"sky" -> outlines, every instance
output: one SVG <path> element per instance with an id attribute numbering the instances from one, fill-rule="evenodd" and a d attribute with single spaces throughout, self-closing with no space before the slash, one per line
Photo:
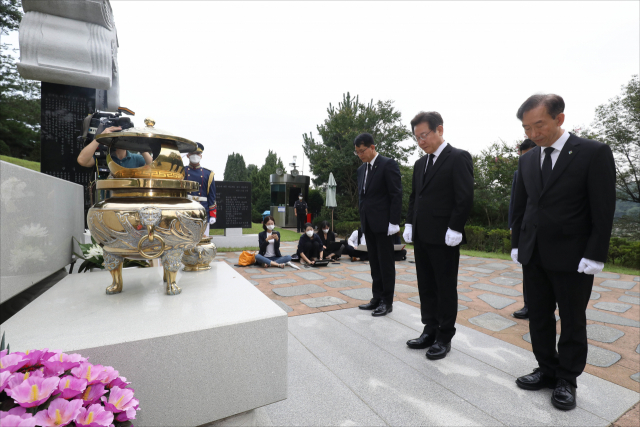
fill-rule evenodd
<path id="1" fill-rule="evenodd" d="M 134 123 L 140 127 L 147 116 L 155 118 L 157 127 L 205 145 L 202 165 L 213 170 L 221 181 L 228 154 L 241 152 L 247 164 L 262 165 L 269 150 L 275 151 L 287 166 L 297 154 L 299 168 L 307 175 L 310 167 L 302 151 L 303 133 L 317 134 L 316 126 L 324 122 L 329 104 L 336 106 L 347 92 L 365 102 L 392 99 L 406 126 L 419 111 L 437 111 L 443 116 L 445 141 L 475 154 L 500 139 L 510 143 L 525 137 L 515 113 L 523 101 L 534 93 L 559 93 L 565 100 L 566 130 L 591 124 L 596 107 L 620 93 L 621 87 L 640 71 L 640 1 L 594 1 L 354 2 L 296 2 L 130 1 L 111 1 L 119 39 L 120 103 L 136 112 Z M 19 44 L 15 32 L 1 41 Z"/>

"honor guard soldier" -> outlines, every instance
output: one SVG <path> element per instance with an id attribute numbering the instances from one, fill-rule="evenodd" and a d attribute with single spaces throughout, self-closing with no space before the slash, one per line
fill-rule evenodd
<path id="1" fill-rule="evenodd" d="M 296 216 L 297 222 L 297 231 L 304 233 L 306 228 L 304 226 L 306 222 L 308 211 L 308 207 L 306 202 L 304 202 L 302 193 L 298 196 L 298 200 L 294 204 L 294 212 Z"/>
<path id="2" fill-rule="evenodd" d="M 217 212 L 216 197 L 216 191 L 214 179 L 214 174 L 211 170 L 201 167 L 200 164 L 204 148 L 201 143 L 197 143 L 197 151 L 188 153 L 189 165 L 186 169 L 186 174 L 185 179 L 191 181 L 198 182 L 200 185 L 199 191 L 195 191 L 189 194 L 190 199 L 200 202 L 208 214 L 207 219 L 207 226 L 204 233 L 207 237 L 209 234 L 210 225 L 215 224 Z"/>

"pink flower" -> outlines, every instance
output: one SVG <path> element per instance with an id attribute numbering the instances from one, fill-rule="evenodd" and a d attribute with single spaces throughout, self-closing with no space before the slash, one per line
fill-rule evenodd
<path id="1" fill-rule="evenodd" d="M 36 419 L 30 414 L 24 414 L 29 416 L 26 416 L 21 417 L 16 415 L 7 415 L 0 419 L 0 426 L 5 427 L 36 427 Z"/>
<path id="2" fill-rule="evenodd" d="M 58 386 L 58 390 L 62 393 L 60 397 L 64 399 L 70 399 L 75 397 L 84 392 L 87 387 L 87 379 L 77 378 L 73 376 L 66 376 L 61 378 Z"/>
<path id="3" fill-rule="evenodd" d="M 37 406 L 46 401 L 57 387 L 60 379 L 56 377 L 46 378 L 31 376 L 20 384 L 12 387 L 10 396 L 22 407 L 28 408 Z"/>
<path id="4" fill-rule="evenodd" d="M 95 384 L 101 382 L 106 375 L 105 368 L 101 365 L 93 365 L 87 362 L 83 362 L 77 367 L 72 369 L 71 373 L 78 378 L 83 378 L 87 380 L 89 385 Z"/>
<path id="5" fill-rule="evenodd" d="M 60 354 L 55 354 L 43 362 L 43 364 L 47 369 L 47 373 L 51 375 L 59 375 L 68 370 L 78 367 L 81 363 L 86 362 L 86 358 L 84 358 L 79 354 L 73 354 L 69 355 L 64 353 L 58 353 Z"/>
<path id="6" fill-rule="evenodd" d="M 34 418 L 39 426 L 47 427 L 52 426 L 65 426 L 75 419 L 78 415 L 82 406 L 82 400 L 78 399 L 67 401 L 64 399 L 59 398 L 52 401 L 48 408 L 37 413 Z"/>
<path id="7" fill-rule="evenodd" d="M 118 378 L 119 372 L 114 369 L 114 368 L 110 366 L 106 366 L 105 369 L 105 375 L 103 379 L 102 377 L 101 383 L 102 383 L 106 386 L 107 386 L 113 381 Z"/>
<path id="8" fill-rule="evenodd" d="M 121 376 L 121 377 L 116 378 L 107 386 L 108 390 L 116 386 L 121 388 L 126 388 L 130 383 L 131 382 L 127 382 L 126 378 Z"/>
<path id="9" fill-rule="evenodd" d="M 2 371 L 4 372 L 0 372 L 0 392 L 2 392 L 7 384 L 9 380 L 12 375 L 9 371 Z"/>
<path id="10" fill-rule="evenodd" d="M 116 417 L 116 421 L 123 422 L 124 422 L 135 419 L 136 412 L 136 408 L 130 408 L 125 411 L 118 413 Z"/>
<path id="11" fill-rule="evenodd" d="M 115 413 L 125 411 L 130 408 L 135 407 L 140 402 L 133 398 L 133 391 L 130 389 L 122 389 L 116 386 L 111 389 L 108 400 L 104 397 L 102 397 L 102 400 L 106 409 Z"/>
<path id="12" fill-rule="evenodd" d="M 13 354 L 18 354 L 23 355 L 23 357 L 27 362 L 23 367 L 29 368 L 36 367 L 42 364 L 42 360 L 46 360 L 56 353 L 52 351 L 48 351 L 46 348 L 42 350 L 29 350 L 24 353 L 17 352 Z"/>
<path id="13" fill-rule="evenodd" d="M 8 349 L 7 349 L 0 351 L 0 357 L 3 357 L 8 354 Z"/>
<path id="14" fill-rule="evenodd" d="M 86 408 L 81 408 L 79 414 L 76 418 L 75 422 L 77 427 L 95 427 L 110 426 L 113 421 L 114 417 L 112 412 L 104 410 L 101 404 L 94 404 Z"/>
<path id="15" fill-rule="evenodd" d="M 28 360 L 25 359 L 24 354 L 18 353 L 11 354 L 0 357 L 0 372 L 7 371 L 13 373 L 27 364 Z"/>
<path id="16" fill-rule="evenodd" d="M 78 396 L 84 401 L 84 405 L 86 406 L 91 404 L 98 403 L 103 395 L 108 392 L 103 384 L 97 384 L 93 385 L 89 385 L 81 396 Z"/>

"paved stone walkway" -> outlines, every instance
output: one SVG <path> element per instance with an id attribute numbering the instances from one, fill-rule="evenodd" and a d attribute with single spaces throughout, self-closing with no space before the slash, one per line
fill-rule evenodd
<path id="1" fill-rule="evenodd" d="M 587 310 L 589 349 L 586 372 L 615 383 L 636 392 L 640 392 L 640 277 L 607 273 L 596 275 L 592 297 Z M 523 306 L 522 287 L 522 269 L 510 261 L 461 256 L 458 281 L 459 309 L 457 323 L 527 350 L 531 350 L 527 320 L 514 319 L 511 314 Z M 249 267 L 236 269 L 261 291 L 292 316 L 354 308 L 371 298 L 371 278 L 368 264 L 361 262 L 353 263 L 343 257 L 341 264 L 315 268 L 301 266 L 301 270 Z M 394 300 L 419 308 L 419 300 L 413 255 L 410 249 L 406 261 L 396 262 L 397 280 Z M 236 264 L 240 253 L 220 253 L 215 261 Z M 281 246 L 282 254 L 294 254 L 296 246 L 295 242 L 284 242 Z"/>

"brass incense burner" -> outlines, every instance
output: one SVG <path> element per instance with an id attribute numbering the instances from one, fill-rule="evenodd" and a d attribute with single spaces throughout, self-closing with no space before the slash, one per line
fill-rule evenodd
<path id="1" fill-rule="evenodd" d="M 109 168 L 114 178 L 98 181 L 97 190 L 107 190 L 108 198 L 93 205 L 87 215 L 88 227 L 93 237 L 103 245 L 105 268 L 111 272 L 113 283 L 105 289 L 107 294 L 121 293 L 123 288 L 122 265 L 124 258 L 141 260 L 161 258 L 168 295 L 178 295 L 182 290 L 176 285 L 176 275 L 182 263 L 183 255 L 195 248 L 201 240 L 206 226 L 206 213 L 201 204 L 187 198 L 187 194 L 200 188 L 198 183 L 184 180 L 184 167 L 180 153 L 196 151 L 196 143 L 154 128 L 153 119 L 145 119 L 145 128 L 134 128 L 97 136 L 95 140 L 111 148 Z M 121 160 L 124 150 L 128 150 L 127 155 L 136 155 L 135 150 L 154 160 L 140 167 L 127 168 L 113 160 L 114 156 Z"/>

